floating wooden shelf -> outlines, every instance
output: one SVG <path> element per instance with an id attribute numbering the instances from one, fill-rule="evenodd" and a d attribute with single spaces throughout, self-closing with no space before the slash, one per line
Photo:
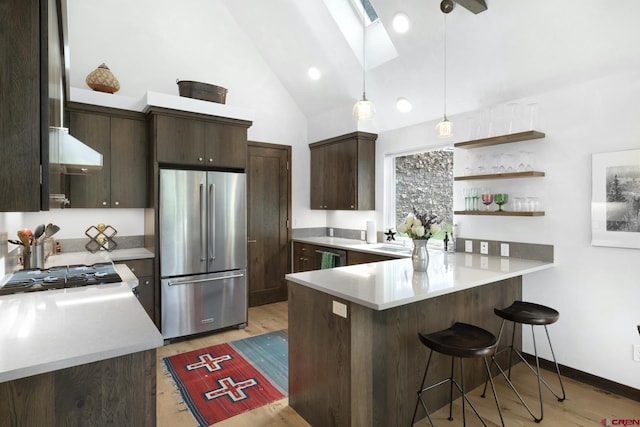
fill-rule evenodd
<path id="1" fill-rule="evenodd" d="M 515 133 L 480 139 L 454 143 L 454 148 L 464 148 L 466 149 L 484 147 L 508 143 L 530 140 L 544 138 L 545 134 L 542 132 L 532 130 Z"/>
<path id="2" fill-rule="evenodd" d="M 481 210 L 477 211 L 454 211 L 454 215 L 473 215 L 496 216 L 519 216 L 523 217 L 544 216 L 546 212 L 542 211 L 520 211 L 516 212 L 512 211 L 492 211 Z"/>
<path id="3" fill-rule="evenodd" d="M 492 174 L 474 175 L 462 176 L 454 177 L 454 181 L 474 180 L 493 179 L 518 178 L 539 177 L 545 176 L 545 172 L 537 171 L 527 171 L 523 172 L 504 173 Z"/>

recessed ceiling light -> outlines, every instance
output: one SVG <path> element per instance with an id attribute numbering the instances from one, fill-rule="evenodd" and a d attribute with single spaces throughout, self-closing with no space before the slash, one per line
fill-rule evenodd
<path id="1" fill-rule="evenodd" d="M 394 15 L 392 22 L 392 25 L 395 31 L 399 33 L 405 33 L 409 30 L 410 26 L 410 22 L 409 18 L 404 12 L 399 12 Z"/>
<path id="2" fill-rule="evenodd" d="M 404 113 L 410 112 L 412 109 L 412 105 L 408 99 L 401 97 L 396 100 L 396 107 L 399 112 Z"/>
<path id="3" fill-rule="evenodd" d="M 314 80 L 318 80 L 321 78 L 322 74 L 321 72 L 318 68 L 314 67 L 310 67 L 308 70 L 308 75 L 310 79 Z"/>

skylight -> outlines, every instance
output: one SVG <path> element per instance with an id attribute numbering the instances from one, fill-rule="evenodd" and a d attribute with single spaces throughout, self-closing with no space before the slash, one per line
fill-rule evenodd
<path id="1" fill-rule="evenodd" d="M 369 0 L 351 0 L 352 5 L 354 8 L 359 18 L 362 19 L 363 14 L 362 12 L 363 6 L 365 11 L 365 25 L 369 25 L 376 22 L 379 18 L 373 6 Z"/>

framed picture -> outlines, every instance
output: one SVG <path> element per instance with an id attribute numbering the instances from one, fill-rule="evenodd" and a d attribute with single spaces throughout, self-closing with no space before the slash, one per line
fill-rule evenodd
<path id="1" fill-rule="evenodd" d="M 640 149 L 632 150 L 592 154 L 592 245 L 627 248 L 640 248 Z"/>

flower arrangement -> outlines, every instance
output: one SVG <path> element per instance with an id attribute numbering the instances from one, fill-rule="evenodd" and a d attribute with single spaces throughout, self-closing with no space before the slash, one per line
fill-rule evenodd
<path id="1" fill-rule="evenodd" d="M 434 214 L 422 213 L 418 213 L 414 207 L 414 212 L 410 214 L 406 217 L 405 221 L 397 226 L 397 231 L 400 233 L 405 234 L 410 238 L 416 240 L 428 240 L 431 236 L 439 231 L 441 219 L 438 219 L 438 216 Z"/>

